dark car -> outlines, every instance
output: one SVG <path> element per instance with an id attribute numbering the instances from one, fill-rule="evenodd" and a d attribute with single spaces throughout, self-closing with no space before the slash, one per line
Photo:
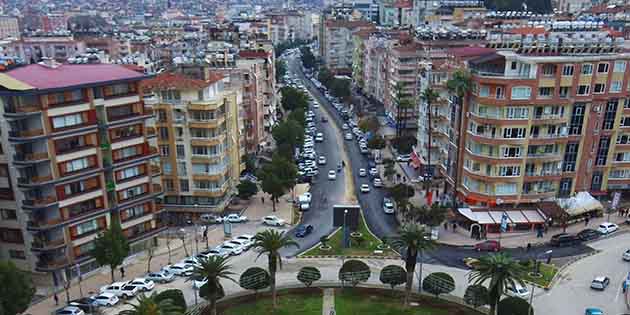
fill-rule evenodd
<path id="1" fill-rule="evenodd" d="M 328 122 L 328 119 L 326 117 L 322 117 L 321 120 L 322 123 L 324 123 Z"/>
<path id="2" fill-rule="evenodd" d="M 313 229 L 314 229 L 312 225 L 301 225 L 297 227 L 295 232 L 295 236 L 298 237 L 302 238 L 307 236 L 308 234 L 312 233 Z"/>
<path id="3" fill-rule="evenodd" d="M 489 251 L 496 252 L 500 251 L 501 247 L 500 243 L 497 241 L 493 240 L 490 240 L 479 243 L 474 246 L 475 250 L 480 251 Z"/>
<path id="4" fill-rule="evenodd" d="M 90 297 L 83 297 L 85 298 L 81 298 L 73 300 L 68 303 L 69 306 L 74 306 L 79 308 L 85 312 L 88 313 L 94 313 L 99 307 L 99 305 L 96 300 Z"/>
<path id="5" fill-rule="evenodd" d="M 585 241 L 592 240 L 597 238 L 601 236 L 601 233 L 595 230 L 591 229 L 585 229 L 581 231 L 576 235 L 581 239 L 579 240 Z"/>
<path id="6" fill-rule="evenodd" d="M 576 235 L 569 234 L 565 233 L 561 233 L 559 234 L 553 235 L 550 241 L 550 245 L 560 247 L 568 246 L 572 246 L 580 243 L 581 239 Z"/>

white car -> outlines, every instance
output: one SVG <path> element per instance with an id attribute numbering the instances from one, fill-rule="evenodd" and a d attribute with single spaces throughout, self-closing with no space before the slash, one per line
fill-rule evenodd
<path id="1" fill-rule="evenodd" d="M 315 138 L 315 141 L 318 142 L 323 142 L 324 140 L 323 134 L 322 133 L 318 133 Z"/>
<path id="2" fill-rule="evenodd" d="M 141 290 L 146 292 L 147 291 L 151 291 L 155 287 L 155 283 L 154 281 L 143 278 L 137 278 L 133 280 L 128 282 L 129 285 L 132 285 L 137 287 Z"/>
<path id="3" fill-rule="evenodd" d="M 360 168 L 359 171 L 359 175 L 360 177 L 364 177 L 367 176 L 367 172 L 366 169 L 362 168 Z"/>
<path id="4" fill-rule="evenodd" d="M 345 140 L 351 140 L 353 139 L 353 135 L 352 134 L 348 132 L 348 133 L 345 134 Z"/>
<path id="5" fill-rule="evenodd" d="M 237 240 L 245 243 L 245 250 L 247 250 L 252 247 L 255 241 L 255 240 L 253 235 L 245 234 L 237 237 L 233 240 Z"/>
<path id="6" fill-rule="evenodd" d="M 145 278 L 159 283 L 165 283 L 170 282 L 174 280 L 174 274 L 171 273 L 166 270 L 160 270 L 162 271 L 148 273 Z"/>
<path id="7" fill-rule="evenodd" d="M 349 128 L 349 127 L 345 122 L 342 126 L 342 130 L 348 130 Z"/>
<path id="8" fill-rule="evenodd" d="M 618 230 L 618 225 L 608 222 L 604 222 L 606 223 L 601 223 L 597 229 L 597 231 L 601 233 L 602 234 L 607 234 L 612 233 Z"/>
<path id="9" fill-rule="evenodd" d="M 205 278 L 201 280 L 194 280 L 193 283 L 193 289 L 200 289 L 203 285 L 207 283 L 207 279 Z"/>
<path id="10" fill-rule="evenodd" d="M 381 179 L 379 178 L 374 178 L 373 182 L 373 186 L 376 188 L 384 187 L 383 186 L 383 184 Z"/>
<path id="11" fill-rule="evenodd" d="M 241 240 L 235 239 L 233 239 L 227 242 L 227 243 L 236 245 L 242 249 L 242 251 L 246 251 L 251 247 L 251 243 L 248 241 Z"/>
<path id="12" fill-rule="evenodd" d="M 117 304 L 119 301 L 119 299 L 115 294 L 111 293 L 103 293 L 99 295 L 92 298 L 101 306 L 106 306 L 110 307 Z"/>
<path id="13" fill-rule="evenodd" d="M 627 250 L 623 253 L 622 258 L 625 261 L 630 261 L 630 249 Z"/>
<path id="14" fill-rule="evenodd" d="M 263 223 L 267 225 L 274 226 L 282 226 L 286 224 L 286 221 L 277 217 L 272 215 L 273 216 L 267 216 L 263 218 Z"/>
<path id="15" fill-rule="evenodd" d="M 313 103 L 313 108 L 317 109 L 318 107 L 319 109 L 319 104 L 316 102 Z"/>
<path id="16" fill-rule="evenodd" d="M 362 184 L 360 187 L 360 191 L 363 193 L 367 193 L 371 190 L 370 189 L 368 184 Z"/>
<path id="17" fill-rule="evenodd" d="M 389 214 L 393 214 L 394 212 L 394 205 L 392 201 L 388 198 L 384 198 L 383 201 L 383 209 L 384 213 Z"/>
<path id="18" fill-rule="evenodd" d="M 85 315 L 85 312 L 81 309 L 79 307 L 73 306 L 68 306 L 55 312 L 56 315 Z"/>
<path id="19" fill-rule="evenodd" d="M 225 243 L 218 247 L 217 248 L 218 250 L 226 252 L 233 256 L 238 255 L 239 255 L 243 252 L 243 248 L 242 247 L 232 243 L 226 242 Z"/>
<path id="20" fill-rule="evenodd" d="M 517 283 L 516 282 L 514 287 L 510 286 L 509 285 L 506 289 L 506 295 L 514 297 L 520 297 L 518 298 L 528 299 L 530 295 L 530 291 L 526 288 Z"/>
<path id="21" fill-rule="evenodd" d="M 230 214 L 224 218 L 226 220 L 230 222 L 231 223 L 239 223 L 244 222 L 248 220 L 246 216 L 242 216 L 237 214 Z"/>
<path id="22" fill-rule="evenodd" d="M 202 259 L 206 259 L 212 256 L 220 256 L 224 258 L 228 257 L 229 255 L 229 253 L 213 248 L 215 249 L 209 249 L 205 251 L 202 252 L 196 256 L 199 259 L 204 258 Z"/>
<path id="23" fill-rule="evenodd" d="M 310 203 L 312 199 L 312 197 L 311 193 L 307 192 L 306 192 L 299 196 L 300 203 L 301 202 L 305 202 Z"/>
<path id="24" fill-rule="evenodd" d="M 407 162 L 411 160 L 411 155 L 409 154 L 404 154 L 396 157 L 396 161 L 401 162 Z"/>
<path id="25" fill-rule="evenodd" d="M 137 295 L 142 289 L 136 286 L 135 286 L 128 283 L 122 287 L 121 292 L 121 297 L 125 299 L 128 299 L 133 297 Z"/>
<path id="26" fill-rule="evenodd" d="M 187 276 L 191 274 L 193 270 L 193 265 L 189 264 L 186 264 L 178 263 L 176 264 L 170 265 L 164 268 L 166 270 L 170 273 L 171 273 L 178 276 Z"/>
<path id="27" fill-rule="evenodd" d="M 376 168 L 372 167 L 371 169 L 370 167 L 369 174 L 372 176 L 377 176 L 378 174 L 378 170 Z"/>
<path id="28" fill-rule="evenodd" d="M 189 264 L 194 266 L 199 265 L 199 261 L 198 258 L 194 257 L 189 257 L 185 258 L 178 263 L 183 264 Z"/>
<path id="29" fill-rule="evenodd" d="M 331 180 L 335 180 L 336 178 L 336 171 L 334 170 L 330 170 L 328 173 L 328 179 Z"/>
<path id="30" fill-rule="evenodd" d="M 318 159 L 318 164 L 321 165 L 325 165 L 327 161 L 326 162 L 326 157 L 324 156 L 320 156 Z"/>
<path id="31" fill-rule="evenodd" d="M 100 288 L 100 293 L 110 293 L 114 294 L 119 297 L 125 298 L 126 299 L 130 298 L 134 296 L 138 293 L 138 289 L 134 286 L 130 286 L 127 282 L 116 282 L 109 285 Z"/>

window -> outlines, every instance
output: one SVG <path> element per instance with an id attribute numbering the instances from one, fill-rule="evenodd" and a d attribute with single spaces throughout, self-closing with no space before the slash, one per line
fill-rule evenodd
<path id="1" fill-rule="evenodd" d="M 20 244 L 24 243 L 23 235 L 21 230 L 17 229 L 0 228 L 0 241 L 10 243 Z"/>
<path id="2" fill-rule="evenodd" d="M 565 76 L 572 76 L 574 72 L 574 66 L 572 65 L 564 65 L 562 71 L 562 75 Z"/>
<path id="3" fill-rule="evenodd" d="M 512 87 L 511 95 L 511 99 L 518 100 L 525 100 L 530 98 L 531 94 L 531 88 L 529 87 Z"/>
<path id="4" fill-rule="evenodd" d="M 176 147 L 177 154 L 177 158 L 180 159 L 186 158 L 185 157 L 185 149 L 184 145 L 178 144 Z"/>
<path id="5" fill-rule="evenodd" d="M 85 222 L 80 224 L 76 226 L 77 234 L 77 235 L 81 235 L 92 232 L 96 231 L 99 228 L 97 220 L 90 220 L 92 221 Z"/>
<path id="6" fill-rule="evenodd" d="M 161 156 L 166 157 L 168 157 L 170 154 L 169 146 L 167 145 L 160 145 L 159 148 L 160 148 L 160 152 Z"/>
<path id="7" fill-rule="evenodd" d="M 575 170 L 575 164 L 577 159 L 577 155 L 579 146 L 579 143 L 568 143 L 566 148 L 562 165 L 563 165 L 563 171 L 566 172 L 574 172 Z"/>
<path id="8" fill-rule="evenodd" d="M 610 142 L 610 138 L 606 136 L 607 137 L 601 137 L 599 143 L 597 152 L 596 165 L 601 166 L 606 164 L 607 160 L 607 156 L 609 149 Z"/>
<path id="9" fill-rule="evenodd" d="M 569 95 L 571 90 L 571 87 L 560 87 L 559 90 L 559 97 L 562 98 L 568 98 Z"/>
<path id="10" fill-rule="evenodd" d="M 187 176 L 187 172 L 186 163 L 184 162 L 177 162 L 177 170 L 178 176 Z"/>
<path id="11" fill-rule="evenodd" d="M 586 75 L 591 75 L 593 71 L 593 65 L 591 64 L 583 64 L 581 70 L 581 74 Z"/>
<path id="12" fill-rule="evenodd" d="M 165 186 L 166 191 L 173 192 L 171 191 L 175 191 L 174 184 L 173 180 L 169 179 L 165 179 L 167 180 L 164 180 Z"/>
<path id="13" fill-rule="evenodd" d="M 600 73 L 607 73 L 609 70 L 609 64 L 607 63 L 599 63 L 598 66 L 597 72 Z"/>
<path id="14" fill-rule="evenodd" d="M 488 86 L 481 86 L 479 92 L 479 96 L 482 97 L 488 97 L 490 93 L 490 90 Z"/>
<path id="15" fill-rule="evenodd" d="M 554 92 L 554 88 L 550 87 L 540 87 L 539 90 L 539 98 L 549 98 L 553 96 Z"/>
<path id="16" fill-rule="evenodd" d="M 119 180 L 123 180 L 139 176 L 140 174 L 141 176 L 140 166 L 134 166 L 136 167 L 127 168 L 119 172 Z"/>
<path id="17" fill-rule="evenodd" d="M 620 127 L 630 127 L 630 117 L 622 117 L 620 123 Z"/>
<path id="18" fill-rule="evenodd" d="M 183 192 L 188 192 L 189 190 L 189 181 L 187 180 L 180 180 L 180 191 Z"/>
<path id="19" fill-rule="evenodd" d="M 496 99 L 503 99 L 505 97 L 504 92 L 504 88 L 499 86 L 497 86 L 495 92 Z"/>
<path id="20" fill-rule="evenodd" d="M 133 147 L 127 147 L 122 149 L 117 152 L 117 160 L 124 159 L 128 158 L 133 157 L 139 154 L 139 151 L 137 147 L 135 146 L 131 146 Z"/>
<path id="21" fill-rule="evenodd" d="M 70 161 L 65 163 L 66 168 L 66 172 L 75 172 L 90 167 L 89 163 L 89 159 L 86 157 Z"/>
<path id="22" fill-rule="evenodd" d="M 496 184 L 495 189 L 495 194 L 498 195 L 508 195 L 515 194 L 516 192 L 516 183 L 505 183 L 503 184 Z"/>
<path id="23" fill-rule="evenodd" d="M 499 175 L 502 176 L 520 176 L 520 166 L 500 166 L 499 169 Z"/>
<path id="24" fill-rule="evenodd" d="M 590 92 L 590 85 L 579 85 L 578 88 L 577 95 L 588 95 Z"/>
<path id="25" fill-rule="evenodd" d="M 624 109 L 626 109 L 630 108 L 630 99 L 624 99 Z"/>
<path id="26" fill-rule="evenodd" d="M 608 92 L 613 93 L 620 93 L 622 88 L 622 81 L 613 81 L 611 82 L 610 91 Z"/>
<path id="27" fill-rule="evenodd" d="M 65 128 L 82 124 L 83 122 L 83 118 L 81 113 L 78 113 L 74 114 L 54 117 L 52 121 L 53 127 L 54 128 L 56 129 Z"/>
<path id="28" fill-rule="evenodd" d="M 67 198 L 71 196 L 98 188 L 100 184 L 98 177 L 93 177 L 88 179 L 70 183 L 63 186 L 65 196 L 63 197 Z"/>
<path id="29" fill-rule="evenodd" d="M 10 209 L 0 209 L 0 220 L 17 220 L 16 210 Z"/>
<path id="30" fill-rule="evenodd" d="M 162 160 L 162 170 L 165 175 L 171 175 L 172 173 L 172 167 L 170 163 L 171 162 L 169 162 Z"/>
<path id="31" fill-rule="evenodd" d="M 602 83 L 598 83 L 596 84 L 595 84 L 593 93 L 596 94 L 600 94 L 604 93 L 606 89 L 606 85 Z"/>
<path id="32" fill-rule="evenodd" d="M 614 63 L 614 67 L 613 72 L 625 72 L 626 64 L 626 62 L 624 61 L 615 61 Z"/>
<path id="33" fill-rule="evenodd" d="M 169 136 L 168 128 L 164 127 L 159 127 L 159 131 L 160 139 L 163 140 L 168 140 Z"/>
<path id="34" fill-rule="evenodd" d="M 26 253 L 22 250 L 9 250 L 9 254 L 10 258 L 14 259 L 18 259 L 22 260 L 26 259 L 25 254 Z"/>
<path id="35" fill-rule="evenodd" d="M 176 101 L 181 100 L 181 98 L 180 91 L 176 90 L 165 90 L 161 91 L 161 96 L 163 100 L 170 101 Z"/>
<path id="36" fill-rule="evenodd" d="M 165 110 L 160 109 L 158 110 L 157 111 L 158 117 L 158 121 L 161 122 L 166 122 L 167 120 L 167 114 Z"/>
<path id="37" fill-rule="evenodd" d="M 202 101 L 204 98 L 204 90 L 202 89 L 203 90 L 198 90 L 198 97 L 197 97 L 199 101 Z"/>
<path id="38" fill-rule="evenodd" d="M 503 157 L 520 157 L 520 153 L 521 149 L 520 147 L 504 147 L 503 150 Z"/>
<path id="39" fill-rule="evenodd" d="M 516 70 L 517 68 L 517 62 L 513 61 L 511 63 L 511 70 Z"/>
<path id="40" fill-rule="evenodd" d="M 121 197 L 122 200 L 130 199 L 143 194 L 146 192 L 146 186 L 144 185 L 138 185 L 140 186 L 136 186 L 126 189 L 119 193 Z"/>
<path id="41" fill-rule="evenodd" d="M 525 136 L 525 128 L 504 128 L 503 131 L 503 137 L 506 138 L 524 138 Z"/>
<path id="42" fill-rule="evenodd" d="M 543 75 L 546 76 L 554 76 L 556 71 L 556 65 L 552 64 L 544 64 L 542 70 Z"/>
<path id="43" fill-rule="evenodd" d="M 606 130 L 610 130 L 613 129 L 615 118 L 616 120 L 616 114 L 619 101 L 618 99 L 611 99 L 607 104 L 603 122 L 602 129 Z"/>
<path id="44" fill-rule="evenodd" d="M 528 108 L 518 107 L 508 107 L 506 108 L 505 109 L 505 118 L 510 119 L 527 119 L 529 116 L 528 112 Z"/>

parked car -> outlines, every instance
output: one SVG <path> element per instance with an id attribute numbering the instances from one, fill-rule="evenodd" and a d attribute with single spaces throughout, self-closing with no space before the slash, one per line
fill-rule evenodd
<path id="1" fill-rule="evenodd" d="M 581 240 L 578 236 L 570 234 L 565 233 L 562 233 L 551 236 L 550 245 L 560 247 L 568 246 L 572 246 L 580 243 L 582 241 Z"/>
<path id="2" fill-rule="evenodd" d="M 604 315 L 603 311 L 601 309 L 597 308 L 587 308 L 585 311 L 585 315 Z"/>
<path id="3" fill-rule="evenodd" d="M 359 174 L 357 174 L 361 177 L 363 177 L 367 176 L 367 172 L 364 168 L 360 168 L 359 170 Z"/>
<path id="4" fill-rule="evenodd" d="M 295 236 L 298 237 L 302 238 L 305 237 L 313 231 L 313 229 L 314 229 L 312 225 L 300 225 L 296 228 L 295 232 Z"/>
<path id="5" fill-rule="evenodd" d="M 517 283 L 516 282 L 514 286 L 509 285 L 506 289 L 506 295 L 514 297 L 518 297 L 524 299 L 528 299 L 530 295 L 530 291 L 525 287 Z"/>
<path id="6" fill-rule="evenodd" d="M 162 271 L 148 273 L 145 277 L 145 279 L 151 280 L 158 283 L 166 283 L 170 282 L 174 280 L 174 274 L 171 273 L 166 270 L 160 270 Z"/>
<path id="7" fill-rule="evenodd" d="M 312 197 L 311 193 L 307 192 L 304 193 L 298 197 L 298 199 L 301 203 L 302 202 L 310 203 L 312 199 Z"/>
<path id="8" fill-rule="evenodd" d="M 222 218 L 217 216 L 213 214 L 203 214 L 200 216 L 200 220 L 203 222 L 209 223 L 212 224 L 216 223 L 220 223 L 223 221 Z"/>
<path id="9" fill-rule="evenodd" d="M 241 248 L 243 252 L 248 250 L 250 247 L 250 243 L 247 241 L 235 239 L 233 239 L 227 242 L 229 244 L 233 244 Z"/>
<path id="10" fill-rule="evenodd" d="M 202 278 L 204 279 L 197 280 L 193 280 L 193 289 L 200 289 L 203 285 L 207 283 L 207 278 Z"/>
<path id="11" fill-rule="evenodd" d="M 77 307 L 88 313 L 93 313 L 99 308 L 99 304 L 98 303 L 94 298 L 90 297 L 83 297 L 85 298 L 81 298 L 73 300 L 68 303 L 69 306 L 72 306 Z"/>
<path id="12" fill-rule="evenodd" d="M 245 250 L 247 250 L 253 246 L 254 242 L 254 236 L 249 234 L 246 234 L 238 236 L 233 240 L 237 240 L 243 242 L 245 246 Z"/>
<path id="13" fill-rule="evenodd" d="M 315 137 L 315 141 L 318 142 L 323 142 L 324 140 L 324 138 L 323 133 L 317 133 Z"/>
<path id="14" fill-rule="evenodd" d="M 325 165 L 327 161 L 326 162 L 326 157 L 324 156 L 319 156 L 318 160 L 318 164 L 321 165 Z"/>
<path id="15" fill-rule="evenodd" d="M 178 276 L 188 276 L 192 273 L 193 267 L 193 265 L 189 264 L 178 263 L 176 264 L 170 265 L 164 268 L 168 271 L 168 272 Z"/>
<path id="16" fill-rule="evenodd" d="M 220 250 L 228 253 L 233 256 L 239 255 L 243 253 L 243 248 L 240 246 L 236 244 L 228 242 L 226 242 L 216 248 Z"/>
<path id="17" fill-rule="evenodd" d="M 228 257 L 229 255 L 229 253 L 220 250 L 216 248 L 212 248 L 214 249 L 209 249 L 200 253 L 195 257 L 199 258 L 197 259 L 202 258 L 206 259 L 212 256 L 220 256 L 224 258 Z"/>
<path id="18" fill-rule="evenodd" d="M 195 257 L 191 257 L 193 256 L 182 259 L 179 263 L 185 264 L 189 264 L 194 266 L 199 265 L 199 260 Z"/>
<path id="19" fill-rule="evenodd" d="M 353 138 L 353 137 L 352 133 L 349 132 L 345 133 L 345 137 L 344 135 L 345 140 L 352 140 Z"/>
<path id="20" fill-rule="evenodd" d="M 626 250 L 622 255 L 622 259 L 625 261 L 630 261 L 630 249 Z"/>
<path id="21" fill-rule="evenodd" d="M 128 283 L 124 285 L 121 290 L 121 297 L 125 299 L 129 299 L 137 295 L 137 294 L 142 290 L 138 287 Z"/>
<path id="22" fill-rule="evenodd" d="M 378 175 L 378 171 L 375 167 L 371 167 L 369 171 L 369 174 L 372 176 L 376 176 Z"/>
<path id="23" fill-rule="evenodd" d="M 618 226 L 616 224 L 608 222 L 607 222 L 600 224 L 597 230 L 602 234 L 609 234 L 614 232 L 618 230 Z"/>
<path id="24" fill-rule="evenodd" d="M 475 244 L 474 249 L 477 251 L 488 251 L 497 252 L 501 250 L 501 246 L 499 242 L 494 240 L 488 240 L 477 244 Z"/>
<path id="25" fill-rule="evenodd" d="M 75 306 L 67 306 L 63 308 L 56 311 L 55 314 L 58 315 L 85 315 L 85 311 L 80 308 Z"/>
<path id="26" fill-rule="evenodd" d="M 335 180 L 336 178 L 336 171 L 332 170 L 331 169 L 328 173 L 328 179 L 331 180 Z"/>
<path id="27" fill-rule="evenodd" d="M 127 285 L 127 282 L 116 282 L 109 285 L 104 286 L 100 288 L 100 293 L 110 293 L 114 294 L 119 297 L 125 298 L 126 299 L 130 298 L 134 296 L 138 293 L 138 288 L 131 286 Z"/>
<path id="28" fill-rule="evenodd" d="M 576 235 L 583 241 L 587 241 L 590 240 L 595 239 L 601 236 L 601 233 L 595 230 L 591 229 L 585 229 L 581 231 Z"/>
<path id="29" fill-rule="evenodd" d="M 370 189 L 368 184 L 362 184 L 360 187 L 360 191 L 363 193 L 369 193 Z"/>
<path id="30" fill-rule="evenodd" d="M 387 198 L 384 198 L 383 201 L 383 209 L 384 213 L 389 214 L 393 214 L 394 212 L 394 205 L 391 199 Z"/>
<path id="31" fill-rule="evenodd" d="M 128 284 L 138 287 L 141 290 L 146 292 L 147 291 L 152 291 L 155 286 L 155 282 L 151 280 L 144 278 L 137 278 L 133 280 L 128 282 Z"/>
<path id="32" fill-rule="evenodd" d="M 381 179 L 379 178 L 374 178 L 373 182 L 373 186 L 376 188 L 378 188 L 383 187 L 383 183 Z"/>
<path id="33" fill-rule="evenodd" d="M 401 162 L 407 162 L 411 160 L 411 155 L 409 154 L 404 154 L 396 157 L 396 161 Z"/>
<path id="34" fill-rule="evenodd" d="M 103 293 L 94 297 L 93 297 L 97 302 L 100 306 L 105 306 L 110 307 L 117 304 L 119 301 L 119 299 L 115 294 L 111 293 Z"/>
<path id="35" fill-rule="evenodd" d="M 286 224 L 286 221 L 275 216 L 271 215 L 272 216 L 267 216 L 263 218 L 263 223 L 267 225 L 274 226 L 282 226 Z"/>
<path id="36" fill-rule="evenodd" d="M 606 289 L 610 282 L 610 280 L 608 277 L 604 276 L 598 276 L 592 281 L 590 287 L 593 289 L 602 291 Z"/>
<path id="37" fill-rule="evenodd" d="M 226 220 L 230 222 L 231 223 L 238 223 L 245 222 L 249 219 L 245 216 L 243 216 L 236 214 L 230 214 L 224 218 Z"/>

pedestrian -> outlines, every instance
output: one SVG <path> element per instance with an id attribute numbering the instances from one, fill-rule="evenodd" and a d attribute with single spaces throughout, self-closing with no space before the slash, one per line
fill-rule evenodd
<path id="1" fill-rule="evenodd" d="M 543 236 L 543 230 L 542 226 L 539 225 L 537 229 L 537 236 L 535 237 L 539 238 L 542 238 Z"/>
<path id="2" fill-rule="evenodd" d="M 588 216 L 586 216 L 585 221 L 585 226 L 588 226 L 589 222 L 589 220 L 590 220 Z"/>
<path id="3" fill-rule="evenodd" d="M 54 293 L 53 299 L 54 297 L 55 305 L 58 306 L 59 304 L 59 299 L 56 293 Z"/>
<path id="4" fill-rule="evenodd" d="M 456 231 L 457 227 L 457 224 L 455 223 L 453 223 L 453 231 Z"/>
<path id="5" fill-rule="evenodd" d="M 264 198 L 265 197 L 261 197 L 261 201 L 263 205 L 265 200 Z"/>
<path id="6" fill-rule="evenodd" d="M 121 266 L 120 269 L 121 277 L 124 278 L 125 276 L 125 272 L 124 267 Z"/>
<path id="7" fill-rule="evenodd" d="M 532 246 L 531 243 L 527 243 L 526 251 L 529 252 L 530 251 Z"/>
<path id="8" fill-rule="evenodd" d="M 207 238 L 208 226 L 205 226 L 203 233 L 203 240 L 207 240 Z"/>
<path id="9" fill-rule="evenodd" d="M 448 222 L 444 222 L 444 229 L 447 230 L 448 230 Z"/>

